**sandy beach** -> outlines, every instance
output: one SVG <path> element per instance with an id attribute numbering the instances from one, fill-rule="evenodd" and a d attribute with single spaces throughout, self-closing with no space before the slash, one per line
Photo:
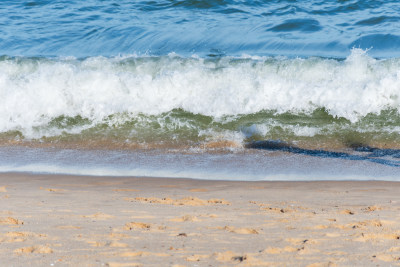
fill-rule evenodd
<path id="1" fill-rule="evenodd" d="M 193 180 L 188 179 L 93 177 L 50 175 L 0 174 L 0 257 L 2 266 L 233 266 L 400 266 L 400 182 L 240 182 Z"/>

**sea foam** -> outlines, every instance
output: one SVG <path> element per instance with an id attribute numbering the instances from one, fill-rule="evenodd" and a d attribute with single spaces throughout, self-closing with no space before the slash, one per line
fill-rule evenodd
<path id="1" fill-rule="evenodd" d="M 92 57 L 80 60 L 73 58 L 13 58 L 3 57 L 0 61 L 0 132 L 19 130 L 27 137 L 35 135 L 33 129 L 47 125 L 51 120 L 60 116 L 73 117 L 78 116 L 90 120 L 90 125 L 94 125 L 115 114 L 124 114 L 131 118 L 139 114 L 156 115 L 176 109 L 212 117 L 218 121 L 221 117 L 256 113 L 262 111 L 272 111 L 278 114 L 287 112 L 293 114 L 302 113 L 310 113 L 321 107 L 334 117 L 342 117 L 354 123 L 370 113 L 378 114 L 383 110 L 391 109 L 398 111 L 400 106 L 400 59 L 385 59 L 379 60 L 369 57 L 366 51 L 354 48 L 350 55 L 344 60 L 320 58 L 244 57 L 201 58 L 197 57 L 184 58 L 174 54 L 158 57 L 140 57 L 136 56 L 108 58 L 104 57 Z M 82 128 L 74 127 L 71 131 L 79 132 Z"/>

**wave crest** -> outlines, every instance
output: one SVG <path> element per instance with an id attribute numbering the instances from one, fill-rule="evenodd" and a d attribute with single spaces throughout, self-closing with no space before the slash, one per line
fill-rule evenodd
<path id="1" fill-rule="evenodd" d="M 315 58 L 302 59 L 298 58 L 254 57 L 244 56 L 240 58 L 229 57 L 205 58 L 183 58 L 173 54 L 161 57 L 119 57 L 113 58 L 95 57 L 79 60 L 73 58 L 59 59 L 35 58 L 9 58 L 5 57 L 0 60 L 0 97 L 2 101 L 0 108 L 0 132 L 19 131 L 26 136 L 35 136 L 39 127 L 48 126 L 56 117 L 80 117 L 88 121 L 83 125 L 74 125 L 73 129 L 78 133 L 82 129 L 103 123 L 107 118 L 116 114 L 125 114 L 132 119 L 140 115 L 155 116 L 178 109 L 183 111 L 208 117 L 217 121 L 222 117 L 255 114 L 262 111 L 272 112 L 276 114 L 312 114 L 315 110 L 323 108 L 331 116 L 348 120 L 355 123 L 369 114 L 379 114 L 384 110 L 399 110 L 400 78 L 400 59 L 379 60 L 369 57 L 364 50 L 354 49 L 346 60 Z M 50 133 L 39 131 L 45 136 Z"/>

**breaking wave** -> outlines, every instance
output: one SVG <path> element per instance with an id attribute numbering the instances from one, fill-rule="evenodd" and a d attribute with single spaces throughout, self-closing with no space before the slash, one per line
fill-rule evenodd
<path id="1" fill-rule="evenodd" d="M 206 140 L 227 140 L 241 143 L 252 138 L 261 139 L 276 138 L 290 141 L 318 136 L 330 139 L 348 135 L 368 142 L 374 138 L 383 142 L 397 142 L 400 132 L 400 59 L 373 59 L 364 50 L 354 49 L 345 60 L 313 57 L 309 58 L 255 57 L 250 56 L 203 58 L 195 56 L 187 57 L 171 54 L 166 56 L 92 57 L 83 59 L 69 58 L 0 57 L 0 136 L 3 141 L 48 138 L 54 141 L 64 138 L 76 139 L 110 138 L 126 143 L 157 142 L 197 143 Z"/>

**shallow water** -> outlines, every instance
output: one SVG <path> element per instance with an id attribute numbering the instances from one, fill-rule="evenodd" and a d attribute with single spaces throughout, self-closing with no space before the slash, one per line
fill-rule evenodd
<path id="1" fill-rule="evenodd" d="M 215 180 L 234 180 L 257 181 L 265 180 L 276 181 L 280 180 L 301 181 L 326 180 L 376 180 L 399 181 L 400 162 L 399 158 L 400 150 L 382 150 L 350 152 L 336 152 L 321 150 L 310 150 L 291 147 L 278 146 L 266 143 L 243 150 L 227 153 L 222 153 L 197 150 L 177 151 L 155 150 L 84 150 L 44 148 L 31 148 L 14 146 L 8 147 L 0 147 L 0 172 L 29 172 L 49 174 L 61 174 L 107 176 L 128 176 L 189 178 Z"/>

